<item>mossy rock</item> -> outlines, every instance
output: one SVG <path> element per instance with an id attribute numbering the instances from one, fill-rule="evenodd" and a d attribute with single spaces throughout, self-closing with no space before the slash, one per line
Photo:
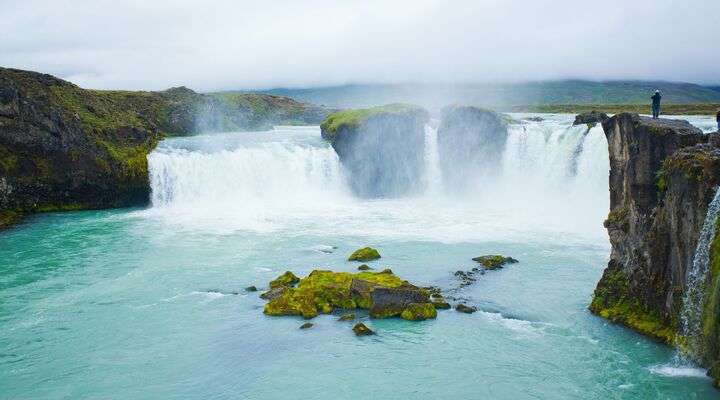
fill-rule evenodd
<path id="1" fill-rule="evenodd" d="M 481 264 L 485 269 L 492 270 L 500 268 L 509 263 L 517 263 L 518 261 L 511 257 L 507 257 L 500 255 L 486 255 L 473 258 L 473 260 Z"/>
<path id="2" fill-rule="evenodd" d="M 443 309 L 441 310 L 450 309 L 451 307 L 451 305 L 445 301 L 444 300 L 440 300 L 432 299 L 432 305 L 433 305 L 435 309 Z"/>
<path id="3" fill-rule="evenodd" d="M 338 131 L 345 129 L 351 129 L 356 128 L 369 118 L 382 115 L 402 115 L 414 113 L 428 113 L 417 106 L 407 104 L 395 103 L 364 109 L 352 109 L 340 111 L 330 114 L 326 118 L 321 124 L 321 130 L 322 134 L 325 139 L 333 140 Z"/>
<path id="4" fill-rule="evenodd" d="M 638 332 L 669 344 L 676 344 L 676 328 L 666 322 L 655 312 L 651 311 L 639 301 L 639 297 L 632 294 L 630 290 L 630 283 L 629 278 L 618 263 L 611 261 L 604 273 L 593 295 L 592 301 L 589 307 L 590 311 L 599 316 L 624 325 Z"/>
<path id="5" fill-rule="evenodd" d="M 301 280 L 290 271 L 286 271 L 286 272 L 274 280 L 269 283 L 270 288 L 273 289 L 279 287 L 286 287 L 293 286 Z"/>
<path id="6" fill-rule="evenodd" d="M 367 265 L 367 264 L 363 264 L 357 267 L 358 270 L 363 271 L 371 270 L 372 268 Z"/>
<path id="7" fill-rule="evenodd" d="M 329 314 L 335 309 L 369 309 L 371 317 L 379 318 L 399 316 L 410 303 L 426 303 L 431 307 L 427 291 L 411 284 L 390 273 L 361 272 L 356 273 L 315 270 L 299 281 L 296 287 L 279 286 L 264 294 L 273 293 L 263 310 L 265 314 L 274 316 L 295 315 L 310 319 L 321 313 Z"/>
<path id="8" fill-rule="evenodd" d="M 430 303 L 411 303 L 403 310 L 400 317 L 406 320 L 417 321 L 436 318 L 437 314 L 436 308 Z"/>
<path id="9" fill-rule="evenodd" d="M 349 256 L 348 261 L 359 261 L 363 262 L 375 260 L 381 258 L 380 253 L 375 249 L 370 247 L 366 247 L 357 250 Z"/>
<path id="10" fill-rule="evenodd" d="M 376 333 L 373 331 L 364 324 L 362 323 L 357 323 L 352 329 L 356 336 L 364 336 L 373 335 Z"/>
<path id="11" fill-rule="evenodd" d="M 356 319 L 356 315 L 353 313 L 345 313 L 347 314 L 343 314 L 338 320 L 339 321 L 352 321 Z"/>
<path id="12" fill-rule="evenodd" d="M 313 323 L 307 322 L 303 324 L 298 328 L 301 329 L 308 329 L 313 327 L 314 325 Z"/>

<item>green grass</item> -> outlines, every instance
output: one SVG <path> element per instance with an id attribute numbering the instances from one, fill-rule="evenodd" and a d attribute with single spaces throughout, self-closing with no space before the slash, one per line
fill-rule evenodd
<path id="1" fill-rule="evenodd" d="M 617 114 L 622 112 L 626 112 L 644 114 L 651 114 L 650 104 L 546 104 L 544 105 L 516 106 L 510 108 L 510 111 L 517 112 L 558 113 L 567 113 L 574 114 L 585 113 L 593 111 L 600 111 L 612 114 Z M 715 115 L 720 109 L 720 103 L 698 103 L 694 104 L 663 104 L 662 109 L 662 114 L 669 115 Z"/>
<path id="2" fill-rule="evenodd" d="M 353 109 L 336 112 L 329 115 L 321 124 L 321 128 L 326 136 L 332 138 L 340 129 L 357 127 L 365 120 L 376 115 L 387 114 L 393 114 L 400 115 L 409 112 L 419 110 L 418 106 L 396 103 L 376 107 L 361 109 Z"/>

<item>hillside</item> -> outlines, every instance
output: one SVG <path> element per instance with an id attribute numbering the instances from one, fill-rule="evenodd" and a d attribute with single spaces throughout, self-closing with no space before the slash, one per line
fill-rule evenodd
<path id="1" fill-rule="evenodd" d="M 720 91 L 695 84 L 683 83 L 640 81 L 612 81 L 600 82 L 576 80 L 534 82 L 511 84 L 395 84 L 373 85 L 351 85 L 302 89 L 273 89 L 262 91 L 266 93 L 291 97 L 297 100 L 334 107 L 365 107 L 374 105 L 401 102 L 407 102 L 421 105 L 436 110 L 446 105 L 455 103 L 481 105 L 496 108 L 525 105 L 570 104 L 642 104 L 647 103 L 652 92 L 656 89 L 663 91 L 665 104 L 720 103 Z"/>
<path id="2" fill-rule="evenodd" d="M 182 86 L 159 92 L 106 91 L 88 90 L 47 74 L 0 67 L 0 227 L 9 224 L 23 214 L 42 211 L 115 207 L 146 204 L 149 192 L 147 155 L 163 137 L 215 131 L 252 130 L 266 129 L 275 124 L 319 124 L 327 113 L 322 108 L 278 96 L 254 94 L 200 94 Z"/>

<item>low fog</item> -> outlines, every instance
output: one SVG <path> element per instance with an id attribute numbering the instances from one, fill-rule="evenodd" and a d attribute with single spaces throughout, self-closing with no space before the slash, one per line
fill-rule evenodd
<path id="1" fill-rule="evenodd" d="M 160 89 L 184 84 L 197 90 L 250 89 L 323 86 L 353 83 L 443 82 L 509 82 L 571 78 L 664 80 L 719 84 L 718 22 L 720 18 L 720 0 L 579 2 L 566 0 L 520 1 L 368 1 L 358 2 L 316 1 L 172 1 L 106 1 L 0 0 L 0 31 L 0 66 L 36 70 L 54 74 L 89 88 Z"/>

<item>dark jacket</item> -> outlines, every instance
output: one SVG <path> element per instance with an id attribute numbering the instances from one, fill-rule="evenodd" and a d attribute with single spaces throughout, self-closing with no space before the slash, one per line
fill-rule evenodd
<path id="1" fill-rule="evenodd" d="M 720 111 L 718 111 L 716 117 L 717 122 L 719 122 L 720 124 Z"/>
<path id="2" fill-rule="evenodd" d="M 651 97 L 652 101 L 652 105 L 655 107 L 660 105 L 660 101 L 662 96 L 658 93 L 656 93 Z"/>

